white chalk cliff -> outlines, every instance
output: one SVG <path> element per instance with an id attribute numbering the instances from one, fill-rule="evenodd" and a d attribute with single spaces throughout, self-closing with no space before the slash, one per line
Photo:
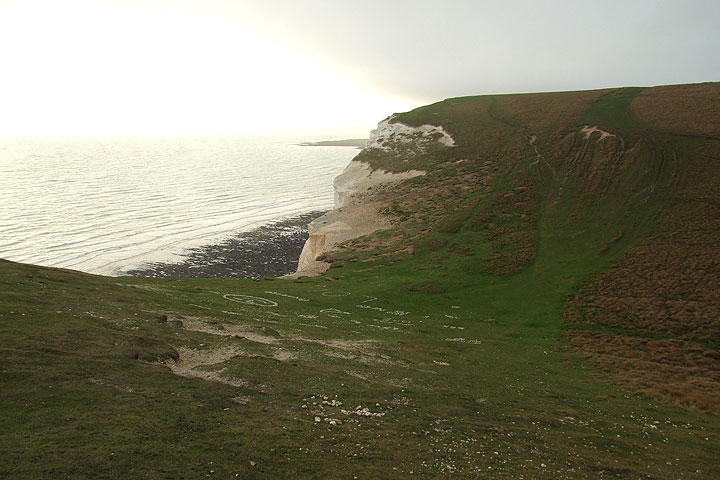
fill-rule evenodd
<path id="1" fill-rule="evenodd" d="M 393 150 L 395 146 L 402 147 L 404 151 L 409 143 L 417 149 L 424 150 L 432 144 L 438 142 L 446 146 L 455 146 L 454 140 L 441 126 L 427 125 L 422 125 L 418 127 L 413 127 L 399 122 L 391 123 L 394 117 L 392 116 L 380 122 L 375 130 L 372 130 L 365 148 L 379 148 L 385 150 Z"/>
<path id="2" fill-rule="evenodd" d="M 299 259 L 297 272 L 289 277 L 293 278 L 318 275 L 324 272 L 330 267 L 330 263 L 318 260 L 319 256 L 334 249 L 340 243 L 390 227 L 389 221 L 377 213 L 382 206 L 373 196 L 374 188 L 381 184 L 406 180 L 427 173 L 419 170 L 410 170 L 398 173 L 392 173 L 381 170 L 372 170 L 369 164 L 354 159 L 333 182 L 335 192 L 334 197 L 335 208 L 309 224 L 309 237 L 305 244 Z M 365 149 L 377 148 L 387 151 L 399 152 L 403 144 L 414 147 L 402 152 L 411 156 L 415 152 L 422 151 L 433 143 L 438 142 L 446 146 L 455 146 L 452 137 L 440 127 L 429 125 L 414 127 L 399 123 L 391 123 L 392 116 L 380 122 L 371 133 Z"/>

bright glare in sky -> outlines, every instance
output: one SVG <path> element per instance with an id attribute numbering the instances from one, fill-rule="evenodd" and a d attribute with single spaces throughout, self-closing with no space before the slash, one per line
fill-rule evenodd
<path id="1" fill-rule="evenodd" d="M 364 88 L 321 67 L 288 46 L 276 44 L 214 14 L 204 16 L 200 10 L 170 8 L 183 2 L 161 4 L 91 1 L 27 1 L 0 1 L 0 60 L 3 72 L 0 78 L 0 136 L 168 134 L 197 133 L 365 133 L 385 115 L 419 106 L 418 102 L 390 96 Z"/>

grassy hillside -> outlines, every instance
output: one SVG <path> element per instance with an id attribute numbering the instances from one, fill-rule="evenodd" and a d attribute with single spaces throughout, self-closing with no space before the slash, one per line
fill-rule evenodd
<path id="1" fill-rule="evenodd" d="M 376 192 L 395 228 L 351 242 L 335 255 L 334 268 L 320 279 L 250 281 L 233 279 L 173 280 L 99 277 L 0 261 L 0 478 L 405 478 L 409 476 L 475 478 L 719 478 L 720 416 L 718 349 L 720 318 L 720 214 L 716 194 L 720 181 L 720 83 L 687 86 L 451 99 L 397 116 L 396 122 L 443 125 L 458 145 L 425 150 L 363 151 L 358 158 L 391 171 L 424 168 L 429 174 Z"/>

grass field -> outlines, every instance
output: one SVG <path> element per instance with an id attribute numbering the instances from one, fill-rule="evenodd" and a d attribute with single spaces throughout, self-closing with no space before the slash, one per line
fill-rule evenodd
<path id="1" fill-rule="evenodd" d="M 410 155 L 363 152 L 360 158 L 390 171 L 425 167 L 429 174 L 376 193 L 395 228 L 352 242 L 334 254 L 334 267 L 324 277 L 282 280 L 108 278 L 0 261 L 0 478 L 445 478 L 719 478 L 718 355 L 720 232 L 716 200 L 720 133 L 703 126 L 700 139 L 652 115 L 654 89 L 617 89 L 605 91 L 451 99 L 401 115 L 397 120 L 413 125 L 430 123 L 444 126 L 458 145 Z M 701 91 L 708 99 L 718 95 L 719 84 L 709 84 Z M 598 127 L 592 134 L 581 131 L 585 124 Z"/>

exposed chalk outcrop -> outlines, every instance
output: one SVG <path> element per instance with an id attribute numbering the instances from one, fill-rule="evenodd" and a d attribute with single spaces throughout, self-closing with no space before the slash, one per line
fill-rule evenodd
<path id="1" fill-rule="evenodd" d="M 600 129 L 598 126 L 584 125 L 580 132 L 585 133 L 585 138 L 589 138 L 592 134 L 592 133 L 596 132 L 600 133 L 600 141 L 608 137 L 615 137 L 615 135 L 607 131 Z"/>
<path id="2" fill-rule="evenodd" d="M 368 141 L 365 148 L 378 148 L 389 151 L 395 150 L 404 144 L 411 144 L 417 149 L 423 151 L 436 142 L 449 147 L 455 146 L 454 140 L 441 126 L 427 125 L 428 124 L 417 127 L 410 126 L 399 122 L 391 123 L 394 118 L 392 115 L 379 123 L 376 129 L 372 130 Z"/>
<path id="3" fill-rule="evenodd" d="M 425 172 L 420 170 L 410 170 L 398 173 L 390 173 L 383 170 L 372 170 L 370 166 L 366 163 L 353 160 L 345 169 L 342 174 L 335 178 L 333 183 L 334 191 L 334 203 L 336 209 L 348 206 L 352 203 L 357 203 L 357 194 L 365 192 L 380 184 L 404 180 L 425 174 Z"/>
<path id="4" fill-rule="evenodd" d="M 380 170 L 373 171 L 368 164 L 353 160 L 341 175 L 334 180 L 335 196 L 335 209 L 311 222 L 308 227 L 310 235 L 303 248 L 298 264 L 298 272 L 294 275 L 318 275 L 327 270 L 331 264 L 315 260 L 322 254 L 331 250 L 336 245 L 351 239 L 372 233 L 378 230 L 391 227 L 389 222 L 377 213 L 381 205 L 372 199 L 372 191 L 377 185 L 406 180 L 426 173 L 422 171 L 414 170 L 398 173 L 390 173 Z"/>
<path id="5" fill-rule="evenodd" d="M 309 224 L 309 237 L 305 244 L 299 259 L 297 272 L 288 278 L 318 275 L 324 272 L 330 267 L 329 263 L 317 259 L 324 253 L 332 251 L 335 246 L 346 241 L 390 227 L 388 219 L 381 216 L 378 212 L 383 205 L 376 200 L 373 193 L 378 185 L 406 180 L 427 173 L 420 170 L 410 170 L 398 173 L 392 173 L 382 170 L 372 170 L 369 164 L 354 159 L 334 181 L 335 209 L 320 217 Z M 397 122 L 392 124 L 393 116 L 379 122 L 377 129 L 372 131 L 365 149 L 377 148 L 390 152 L 410 156 L 423 152 L 438 143 L 451 148 L 455 143 L 451 136 L 441 127 L 430 125 L 414 127 Z"/>

